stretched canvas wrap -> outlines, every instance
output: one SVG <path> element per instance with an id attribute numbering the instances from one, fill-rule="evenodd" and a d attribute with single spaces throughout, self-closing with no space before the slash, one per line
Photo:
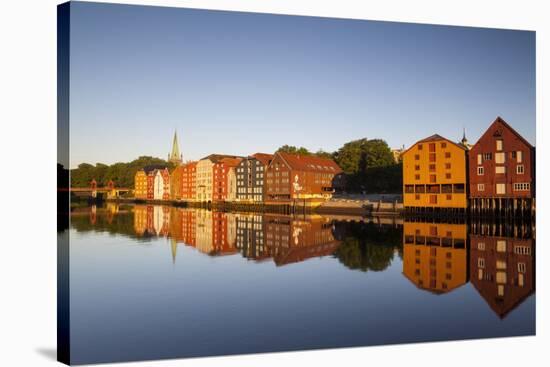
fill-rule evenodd
<path id="1" fill-rule="evenodd" d="M 526 31 L 99 3 L 71 2 L 58 5 L 58 360 L 67 364 L 84 364 L 514 336 L 535 335 L 535 31 Z"/>

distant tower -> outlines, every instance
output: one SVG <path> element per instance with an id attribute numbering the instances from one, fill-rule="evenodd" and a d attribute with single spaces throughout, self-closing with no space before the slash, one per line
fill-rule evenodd
<path id="1" fill-rule="evenodd" d="M 175 131 L 173 141 L 172 151 L 171 152 L 168 156 L 168 161 L 177 165 L 179 165 L 183 162 L 182 155 L 180 152 L 178 142 L 177 135 L 177 131 Z"/>
<path id="2" fill-rule="evenodd" d="M 460 140 L 460 144 L 464 146 L 467 150 L 471 149 L 472 145 L 468 143 L 465 132 L 465 128 L 463 128 L 463 136 L 461 142 Z"/>

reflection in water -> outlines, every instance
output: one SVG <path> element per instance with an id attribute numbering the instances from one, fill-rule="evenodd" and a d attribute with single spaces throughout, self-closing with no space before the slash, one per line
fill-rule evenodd
<path id="1" fill-rule="evenodd" d="M 403 227 L 403 249 L 404 254 L 403 269 L 404 275 L 421 289 L 425 289 L 438 294 L 449 292 L 467 283 L 467 228 L 466 224 L 453 224 L 410 222 L 404 222 Z"/>
<path id="2" fill-rule="evenodd" d="M 213 212 L 203 209 L 192 209 L 147 205 L 123 206 L 109 203 L 106 207 L 98 208 L 94 206 L 74 209 L 71 215 L 72 226 L 78 231 L 105 231 L 122 234 L 137 239 L 138 243 L 160 237 L 169 237 L 172 261 L 177 262 L 178 246 L 189 246 L 208 256 L 239 255 L 253 262 L 272 261 L 277 267 L 331 255 L 348 268 L 353 270 L 381 272 L 387 270 L 396 258 L 402 261 L 402 274 L 418 288 L 439 295 L 452 292 L 470 282 L 499 318 L 505 317 L 535 291 L 535 273 L 534 264 L 535 244 L 532 227 L 517 224 L 481 223 L 430 223 L 414 221 L 399 221 L 386 225 L 360 221 L 354 222 L 338 221 L 317 215 L 295 217 L 270 214 Z"/>

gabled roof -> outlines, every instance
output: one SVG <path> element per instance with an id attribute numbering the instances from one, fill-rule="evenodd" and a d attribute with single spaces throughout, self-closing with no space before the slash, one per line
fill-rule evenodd
<path id="1" fill-rule="evenodd" d="M 503 119 L 499 116 L 496 118 L 478 140 L 474 146 L 478 144 L 487 134 L 490 134 L 493 129 L 494 126 L 498 124 L 502 124 L 503 126 L 509 130 L 520 140 L 525 144 L 532 149 L 534 149 L 534 147 L 513 128 Z"/>
<path id="2" fill-rule="evenodd" d="M 259 161 L 265 166 L 267 166 L 274 156 L 273 154 L 260 153 L 256 153 L 251 156 L 257 159 Z"/>
<path id="3" fill-rule="evenodd" d="M 337 174 L 342 172 L 342 169 L 331 159 L 323 158 L 315 156 L 309 155 L 303 155 L 293 154 L 282 152 L 278 152 L 274 155 L 279 155 L 286 164 L 292 169 L 303 171 L 320 172 Z"/>
<path id="4" fill-rule="evenodd" d="M 411 145 L 408 149 L 407 149 L 401 154 L 403 155 L 409 152 L 412 148 L 418 144 L 423 143 L 433 142 L 436 141 L 440 141 L 442 140 L 451 144 L 465 151 L 467 151 L 466 147 L 462 145 L 452 141 L 438 134 L 434 134 L 426 138 L 420 140 Z"/>
<path id="5" fill-rule="evenodd" d="M 241 162 L 242 158 L 222 158 L 216 163 L 224 163 L 226 166 L 231 167 L 235 167 Z"/>

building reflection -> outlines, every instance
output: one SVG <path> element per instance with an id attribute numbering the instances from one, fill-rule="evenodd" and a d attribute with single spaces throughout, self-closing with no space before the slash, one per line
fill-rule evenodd
<path id="1" fill-rule="evenodd" d="M 533 224 L 516 223 L 512 220 L 505 222 L 440 223 L 404 220 L 402 224 L 396 222 L 390 227 L 365 221 L 357 222 L 335 221 L 323 216 L 311 215 L 296 217 L 272 214 L 214 212 L 207 210 L 148 205 L 123 206 L 111 205 L 103 207 L 76 207 L 71 212 L 71 226 L 79 230 L 106 230 L 146 240 L 151 237 L 169 237 L 170 251 L 174 264 L 178 257 L 178 246 L 189 246 L 209 256 L 239 255 L 254 262 L 271 261 L 278 267 L 324 256 L 333 256 L 350 269 L 384 271 L 398 255 L 402 258 L 402 274 L 417 287 L 439 295 L 451 292 L 469 282 L 497 316 L 504 318 L 535 291 L 535 241 Z"/>
<path id="2" fill-rule="evenodd" d="M 300 262 L 310 258 L 330 255 L 334 253 L 341 242 L 334 239 L 332 221 L 327 218 L 320 216 L 309 216 L 299 219 L 294 219 L 289 216 L 277 216 L 265 214 L 265 243 L 266 249 L 272 256 L 277 266 Z"/>
<path id="3" fill-rule="evenodd" d="M 479 224 L 472 225 L 473 232 L 470 237 L 471 244 L 470 253 L 470 281 L 474 287 L 485 300 L 491 308 L 500 318 L 504 318 L 530 295 L 534 292 L 535 288 L 535 242 L 528 230 L 522 226 L 515 226 L 511 230 L 501 225 L 491 224 Z"/>
<path id="4" fill-rule="evenodd" d="M 403 274 L 418 287 L 439 294 L 449 292 L 467 283 L 467 224 L 454 224 L 411 222 L 405 221 L 403 225 Z"/>

